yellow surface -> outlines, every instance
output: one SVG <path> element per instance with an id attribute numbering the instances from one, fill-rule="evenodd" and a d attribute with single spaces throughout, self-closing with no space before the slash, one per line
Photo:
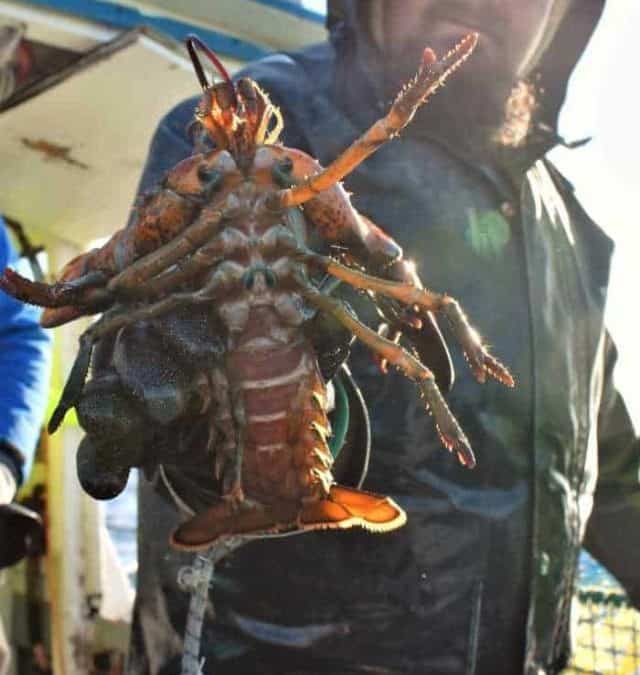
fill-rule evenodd
<path id="1" fill-rule="evenodd" d="M 580 603 L 580 616 L 575 651 L 569 668 L 564 671 L 565 675 L 576 675 L 585 673 L 603 675 L 640 675 L 640 613 L 629 607 L 617 607 L 612 604 L 591 602 Z"/>

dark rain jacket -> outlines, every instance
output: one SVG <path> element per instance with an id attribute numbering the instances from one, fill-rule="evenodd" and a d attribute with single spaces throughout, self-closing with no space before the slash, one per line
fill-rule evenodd
<path id="1" fill-rule="evenodd" d="M 219 568 L 214 587 L 217 620 L 208 624 L 204 646 L 205 672 L 278 674 L 357 673 L 430 674 L 555 672 L 566 662 L 578 555 L 582 543 L 622 581 L 636 605 L 640 605 L 640 446 L 611 377 L 616 353 L 602 323 L 613 244 L 578 205 L 571 188 L 543 156 L 559 139 L 550 131 L 514 155 L 507 166 L 471 159 L 438 137 L 436 125 L 421 130 L 419 115 L 412 127 L 369 159 L 345 180 L 356 207 L 391 233 L 417 265 L 425 284 L 458 298 L 497 356 L 509 365 L 517 380 L 516 390 L 475 383 L 454 343 L 450 343 L 458 378 L 447 400 L 473 444 L 479 464 L 474 471 L 465 470 L 442 447 L 413 385 L 400 375 L 381 376 L 365 349 L 355 349 L 350 364 L 370 408 L 374 445 L 365 488 L 391 495 L 408 511 L 408 525 L 383 537 L 355 531 L 311 534 L 280 541 L 254 543 L 237 552 Z M 326 165 L 379 115 L 382 107 L 362 58 L 364 33 L 356 27 L 354 2 L 331 3 L 331 42 L 297 54 L 272 56 L 245 71 L 265 88 L 282 110 L 285 122 L 284 144 L 304 149 Z M 164 537 L 175 518 L 144 482 L 141 488 L 140 569 L 131 672 L 173 672 L 178 665 L 186 599 L 175 587 L 175 571 L 190 558 L 166 551 Z M 570 10 L 540 62 L 546 120 L 553 130 L 569 76 L 603 8 L 599 0 L 579 0 Z M 191 150 L 185 131 L 195 104 L 190 100 L 169 113 L 155 135 L 142 187 L 147 187 Z M 352 299 L 361 318 L 372 319 L 363 303 Z"/>
<path id="2" fill-rule="evenodd" d="M 0 462 L 8 466 L 19 484 L 28 476 L 38 438 L 47 400 L 50 365 L 51 338 L 39 325 L 40 310 L 16 300 L 4 293 L 0 293 Z M 30 274 L 28 261 L 20 257 L 10 241 L 4 221 L 0 215 L 0 269 L 11 266 L 26 275 Z"/>

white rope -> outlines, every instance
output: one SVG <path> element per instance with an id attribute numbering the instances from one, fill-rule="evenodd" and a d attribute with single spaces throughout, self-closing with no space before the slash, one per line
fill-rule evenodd
<path id="1" fill-rule="evenodd" d="M 181 675 L 203 675 L 204 658 L 200 659 L 202 630 L 204 619 L 204 615 L 209 599 L 209 590 L 215 566 L 222 559 L 247 542 L 250 538 L 238 536 L 224 537 L 206 551 L 196 555 L 192 567 L 182 567 L 178 573 L 178 584 L 185 590 L 191 590 L 191 596 L 184 637 Z"/>
<path id="2" fill-rule="evenodd" d="M 209 599 L 209 591 L 216 564 L 241 546 L 251 541 L 266 539 L 280 539 L 303 534 L 305 530 L 295 530 L 290 532 L 262 534 L 227 536 L 222 538 L 204 552 L 196 554 L 193 565 L 179 568 L 177 579 L 178 584 L 182 590 L 191 592 L 191 597 L 184 636 L 181 675 L 203 675 L 204 658 L 200 659 L 202 630 L 204 619 L 204 615 Z M 211 609 L 215 615 L 215 608 L 211 602 Z"/>

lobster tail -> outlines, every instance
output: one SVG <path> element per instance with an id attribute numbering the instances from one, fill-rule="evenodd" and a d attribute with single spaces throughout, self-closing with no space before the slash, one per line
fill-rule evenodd
<path id="1" fill-rule="evenodd" d="M 300 506 L 290 502 L 275 503 L 265 506 L 245 504 L 239 508 L 226 501 L 221 501 L 203 512 L 197 514 L 174 531 L 170 540 L 172 547 L 181 550 L 194 551 L 207 549 L 223 537 L 243 535 L 261 537 L 283 533 L 299 533 L 318 530 L 361 528 L 374 533 L 384 533 L 398 528 L 406 523 L 406 514 L 391 498 L 353 488 L 333 484 L 326 499 L 309 501 Z"/>
<path id="2" fill-rule="evenodd" d="M 301 341 L 262 352 L 257 350 L 241 359 L 238 353 L 230 353 L 226 368 L 244 392 L 243 406 L 247 423 L 245 448 L 243 458 L 243 489 L 250 498 L 239 503 L 225 497 L 181 525 L 171 536 L 171 546 L 184 550 L 204 550 L 224 536 L 253 536 L 358 527 L 374 532 L 386 532 L 402 526 L 407 520 L 404 511 L 388 497 L 336 484 L 332 473 L 333 457 L 327 441 L 332 431 L 327 415 L 327 391 L 310 344 Z M 261 327 L 268 324 L 267 315 L 262 315 Z"/>

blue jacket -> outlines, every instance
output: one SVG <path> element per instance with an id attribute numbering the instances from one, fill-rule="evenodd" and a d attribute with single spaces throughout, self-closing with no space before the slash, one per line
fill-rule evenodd
<path id="1" fill-rule="evenodd" d="M 51 339 L 39 325 L 40 310 L 16 300 L 0 292 L 0 462 L 7 464 L 14 473 L 19 484 L 28 475 L 46 408 L 50 369 Z M 8 266 L 29 277 L 30 271 L 27 261 L 19 258 L 9 239 L 4 222 L 0 216 L 0 270 Z"/>

